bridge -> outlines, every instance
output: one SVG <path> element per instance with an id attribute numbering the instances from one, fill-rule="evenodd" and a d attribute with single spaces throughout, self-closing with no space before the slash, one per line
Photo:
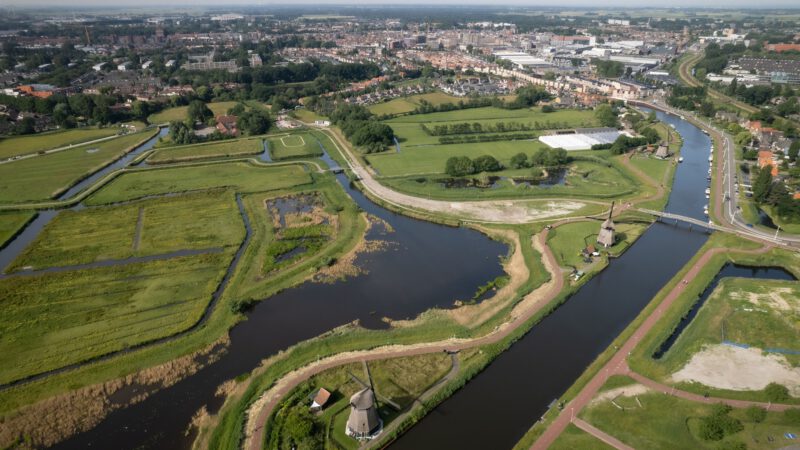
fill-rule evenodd
<path id="1" fill-rule="evenodd" d="M 638 209 L 638 211 L 655 216 L 660 218 L 678 221 L 704 228 L 708 230 L 725 231 L 735 231 L 727 227 L 721 226 L 709 221 L 704 221 L 689 217 L 671 213 L 641 208 Z"/>

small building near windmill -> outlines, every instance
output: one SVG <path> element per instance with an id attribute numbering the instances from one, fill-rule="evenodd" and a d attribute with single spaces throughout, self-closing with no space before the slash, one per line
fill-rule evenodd
<path id="1" fill-rule="evenodd" d="M 660 144 L 662 145 L 659 145 L 655 152 L 655 156 L 662 159 L 666 159 L 667 158 L 671 155 L 669 151 L 669 147 L 664 144 Z"/>
<path id="2" fill-rule="evenodd" d="M 331 396 L 331 393 L 324 388 L 320 388 L 317 392 L 312 395 L 312 403 L 310 407 L 311 411 L 321 411 L 327 403 Z"/>
<path id="3" fill-rule="evenodd" d="M 597 243 L 601 245 L 606 248 L 613 246 L 615 242 L 615 225 L 612 219 L 613 207 L 614 205 L 612 201 L 611 211 L 610 209 L 608 217 L 602 224 L 597 238 Z"/>
<path id="4" fill-rule="evenodd" d="M 345 431 L 347 435 L 355 438 L 361 440 L 371 439 L 379 434 L 382 429 L 382 422 L 379 417 L 375 403 L 375 399 L 374 392 L 369 388 L 365 388 L 354 394 L 350 399 L 351 411 L 347 422 Z"/>

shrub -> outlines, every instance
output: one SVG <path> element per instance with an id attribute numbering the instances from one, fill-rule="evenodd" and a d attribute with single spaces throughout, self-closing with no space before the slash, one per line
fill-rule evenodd
<path id="1" fill-rule="evenodd" d="M 764 392 L 768 400 L 772 402 L 781 402 L 787 400 L 789 397 L 788 389 L 784 386 L 773 382 L 769 384 L 765 387 Z"/>
<path id="2" fill-rule="evenodd" d="M 767 414 L 766 410 L 760 407 L 756 406 L 752 406 L 747 408 L 745 412 L 746 416 L 748 420 L 754 423 L 761 423 L 765 419 Z"/>

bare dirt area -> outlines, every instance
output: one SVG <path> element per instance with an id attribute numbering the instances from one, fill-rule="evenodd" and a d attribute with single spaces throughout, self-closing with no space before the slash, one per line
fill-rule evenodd
<path id="1" fill-rule="evenodd" d="M 764 353 L 758 348 L 744 348 L 722 344 L 706 346 L 702 351 L 694 355 L 686 365 L 672 376 L 673 381 L 697 382 L 715 388 L 743 391 L 750 390 L 760 390 L 772 382 L 786 386 L 794 397 L 800 396 L 800 368 L 793 368 L 782 355 Z"/>
<path id="2" fill-rule="evenodd" d="M 590 404 L 601 403 L 607 401 L 612 401 L 617 398 L 622 397 L 633 397 L 644 394 L 652 390 L 651 389 L 641 384 L 636 383 L 626 386 L 624 386 L 608 390 L 599 394 L 592 400 Z"/>

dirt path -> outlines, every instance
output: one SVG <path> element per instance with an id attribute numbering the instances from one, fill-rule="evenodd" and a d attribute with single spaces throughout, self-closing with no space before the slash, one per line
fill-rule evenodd
<path id="1" fill-rule="evenodd" d="M 436 342 L 382 347 L 370 350 L 344 353 L 325 358 L 291 372 L 279 380 L 248 408 L 244 448 L 251 450 L 258 450 L 263 439 L 264 425 L 274 409 L 289 392 L 310 377 L 328 369 L 355 362 L 376 360 L 406 356 L 412 356 L 440 352 L 455 352 L 469 348 L 495 343 L 505 338 L 537 313 L 561 292 L 564 284 L 564 278 L 552 252 L 546 245 L 548 230 L 546 229 L 538 235 L 537 249 L 541 249 L 544 266 L 552 279 L 530 293 L 514 307 L 508 320 L 488 334 L 481 337 L 469 339 L 452 339 Z"/>
<path id="2" fill-rule="evenodd" d="M 448 201 L 417 197 L 399 192 L 382 185 L 373 177 L 372 173 L 361 165 L 351 151 L 349 146 L 337 132 L 329 129 L 320 130 L 328 136 L 346 161 L 349 169 L 357 176 L 366 190 L 386 202 L 402 209 L 420 210 L 457 217 L 463 220 L 490 223 L 510 223 L 517 224 L 552 219 L 572 213 L 590 203 L 606 205 L 606 203 L 592 200 L 558 199 L 516 200 L 458 201 Z"/>
<path id="3" fill-rule="evenodd" d="M 588 433 L 607 444 L 619 450 L 634 450 L 633 447 L 630 447 L 614 437 L 600 430 L 581 419 L 573 419 L 573 424 L 582 430 Z"/>
<path id="4" fill-rule="evenodd" d="M 714 402 L 724 402 L 736 407 L 748 406 L 759 403 L 715 398 L 705 399 L 699 395 L 677 390 L 648 379 L 629 370 L 626 359 L 644 336 L 648 334 L 680 296 L 688 284 L 693 282 L 701 271 L 715 255 L 729 251 L 724 248 L 714 248 L 706 251 L 692 266 L 684 277 L 685 282 L 676 284 L 650 315 L 643 322 L 613 356 L 595 375 L 571 401 L 567 403 L 559 415 L 549 426 L 533 445 L 530 449 L 541 450 L 547 449 L 580 412 L 592 400 L 609 377 L 614 374 L 623 374 L 628 375 L 646 386 L 666 392 L 671 392 L 680 397 L 695 401 Z M 760 249 L 752 251 L 739 251 L 738 253 L 758 254 L 768 252 L 773 247 L 766 245 Z M 772 405 L 772 409 L 776 409 L 777 405 Z"/>

